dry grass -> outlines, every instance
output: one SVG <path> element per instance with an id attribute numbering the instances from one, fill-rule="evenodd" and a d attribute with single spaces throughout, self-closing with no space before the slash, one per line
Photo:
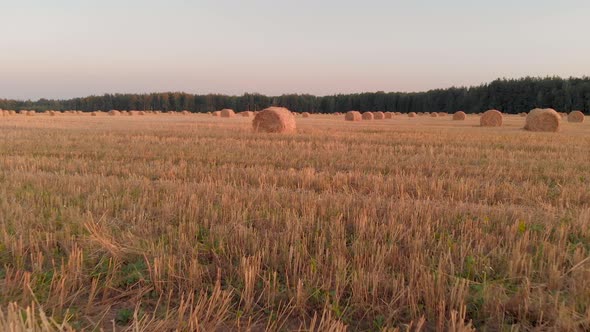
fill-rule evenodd
<path id="1" fill-rule="evenodd" d="M 0 127 L 0 327 L 34 325 L 40 330 L 87 329 L 142 331 L 263 331 L 296 330 L 319 331 L 376 330 L 390 331 L 453 330 L 581 331 L 590 329 L 590 173 L 590 123 L 562 124 L 561 133 L 549 135 L 522 130 L 523 117 L 504 115 L 503 127 L 480 128 L 478 116 L 457 122 L 450 118 L 396 117 L 388 121 L 346 122 L 339 117 L 318 115 L 298 121 L 297 135 L 268 135 L 251 131 L 251 118 L 222 119 L 209 116 L 55 116 L 42 115 L 3 117 Z"/>

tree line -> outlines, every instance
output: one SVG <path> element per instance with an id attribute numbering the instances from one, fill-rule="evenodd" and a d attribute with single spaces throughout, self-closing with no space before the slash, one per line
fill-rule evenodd
<path id="1" fill-rule="evenodd" d="M 109 94 L 64 100 L 42 99 L 35 101 L 25 101 L 0 99 L 0 109 L 11 110 L 31 109 L 39 111 L 56 110 L 108 111 L 112 109 L 123 110 L 146 110 L 208 112 L 230 107 L 236 111 L 260 110 L 270 106 L 281 106 L 297 112 L 324 113 L 346 112 L 350 110 L 366 111 L 417 112 L 447 112 L 451 113 L 461 110 L 467 113 L 476 113 L 491 109 L 497 109 L 505 113 L 514 113 L 527 112 L 534 108 L 552 108 L 564 112 L 575 110 L 590 111 L 590 77 L 585 76 L 580 78 L 540 77 L 529 77 L 518 79 L 497 79 L 490 83 L 472 87 L 455 87 L 410 93 L 394 92 L 375 92 L 321 96 L 305 94 L 289 94 L 278 96 L 269 96 L 253 93 L 247 93 L 241 96 L 231 96 L 218 94 L 198 95 L 179 92 L 172 92 L 141 94 Z"/>

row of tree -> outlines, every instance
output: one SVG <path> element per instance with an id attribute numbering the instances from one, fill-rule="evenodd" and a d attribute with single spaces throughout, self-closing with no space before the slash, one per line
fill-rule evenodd
<path id="1" fill-rule="evenodd" d="M 0 109 L 18 110 L 25 109 L 33 109 L 38 111 L 55 110 L 75 110 L 90 111 L 115 109 L 120 110 L 147 110 L 207 112 L 228 108 L 238 111 L 258 110 L 271 106 L 282 106 L 298 112 L 324 113 L 345 112 L 351 110 L 367 111 L 418 112 L 429 112 L 434 111 L 451 113 L 460 110 L 470 113 L 476 113 L 489 109 L 497 109 L 507 113 L 527 112 L 536 107 L 553 108 L 559 111 L 590 110 L 590 77 L 564 79 L 557 77 L 536 78 L 528 77 L 520 79 L 498 79 L 488 84 L 472 87 L 456 87 L 412 93 L 386 92 L 379 92 L 322 96 L 291 94 L 273 97 L 249 93 L 239 96 L 231 96 L 216 94 L 198 95 L 176 92 L 141 94 L 109 94 L 64 100 L 41 99 L 36 101 L 24 101 L 0 99 Z"/>

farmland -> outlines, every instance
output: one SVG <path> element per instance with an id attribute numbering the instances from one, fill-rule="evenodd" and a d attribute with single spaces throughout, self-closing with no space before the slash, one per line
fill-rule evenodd
<path id="1" fill-rule="evenodd" d="M 523 132 L 524 117 L 506 115 L 502 127 L 482 128 L 475 114 L 456 122 L 449 116 L 438 117 L 397 115 L 393 119 L 347 122 L 340 116 L 314 114 L 307 118 L 298 117 L 296 134 L 264 134 L 251 131 L 251 118 L 219 118 L 206 115 L 91 116 L 89 115 L 0 116 L 0 327 L 23 320 L 44 330 L 101 329 L 108 331 L 278 331 L 282 330 L 333 331 L 512 330 L 546 330 L 577 331 L 590 329 L 590 177 L 590 121 L 571 123 L 563 120 L 559 133 Z"/>

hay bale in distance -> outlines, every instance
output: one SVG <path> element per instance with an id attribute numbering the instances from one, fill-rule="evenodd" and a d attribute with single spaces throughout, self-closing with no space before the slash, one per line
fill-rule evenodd
<path id="1" fill-rule="evenodd" d="M 371 112 L 366 112 L 362 113 L 362 119 L 365 120 L 373 120 L 374 118 L 374 114 Z"/>
<path id="2" fill-rule="evenodd" d="M 226 118 L 233 117 L 235 116 L 235 112 L 231 109 L 222 109 L 220 112 L 220 116 Z"/>
<path id="3" fill-rule="evenodd" d="M 302 115 L 302 117 L 306 118 L 310 117 L 310 113 L 306 112 L 303 112 Z"/>
<path id="4" fill-rule="evenodd" d="M 111 116 L 117 116 L 121 114 L 120 111 L 116 110 L 111 110 L 107 113 Z"/>
<path id="5" fill-rule="evenodd" d="M 345 114 L 345 121 L 360 121 L 362 120 L 362 116 L 360 112 L 356 111 L 350 111 Z"/>
<path id="6" fill-rule="evenodd" d="M 296 122 L 294 116 L 288 109 L 281 107 L 270 107 L 265 109 L 256 115 L 253 120 L 252 123 L 254 131 L 258 132 L 275 133 L 292 133 L 296 132 Z"/>
<path id="7" fill-rule="evenodd" d="M 385 112 L 385 119 L 393 119 L 393 118 L 395 114 L 392 112 Z"/>
<path id="8" fill-rule="evenodd" d="M 466 116 L 465 112 L 461 111 L 458 111 L 453 114 L 452 120 L 465 120 L 466 118 Z"/>
<path id="9" fill-rule="evenodd" d="M 429 115 L 432 117 L 439 117 L 439 114 L 435 112 L 433 112 Z"/>
<path id="10" fill-rule="evenodd" d="M 559 131 L 561 119 L 560 115 L 556 111 L 552 109 L 532 109 L 528 114 L 526 118 L 526 122 L 524 128 L 525 130 L 539 132 L 555 132 Z"/>
<path id="11" fill-rule="evenodd" d="M 485 127 L 497 127 L 502 126 L 503 121 L 503 117 L 502 113 L 497 110 L 489 110 L 485 112 L 484 112 L 480 119 L 480 126 Z"/>
<path id="12" fill-rule="evenodd" d="M 219 117 L 220 117 L 221 111 L 214 111 L 212 114 L 212 116 Z"/>
<path id="13" fill-rule="evenodd" d="M 568 114 L 568 122 L 577 123 L 582 123 L 584 120 L 585 119 L 584 114 L 580 111 L 573 111 Z"/>
<path id="14" fill-rule="evenodd" d="M 384 113 L 380 111 L 373 113 L 375 121 L 376 120 L 381 120 L 385 119 L 385 113 Z"/>
<path id="15" fill-rule="evenodd" d="M 409 114 L 408 112 L 408 117 L 415 117 L 418 115 L 414 112 L 410 112 Z"/>

